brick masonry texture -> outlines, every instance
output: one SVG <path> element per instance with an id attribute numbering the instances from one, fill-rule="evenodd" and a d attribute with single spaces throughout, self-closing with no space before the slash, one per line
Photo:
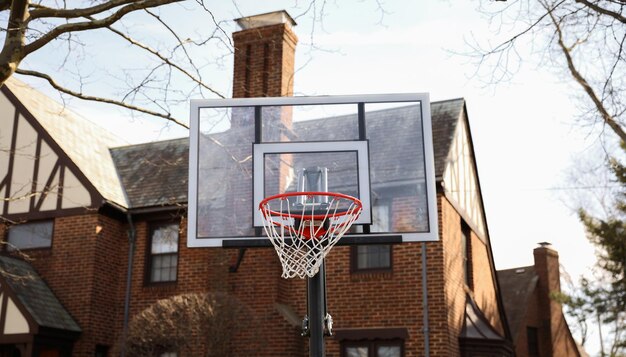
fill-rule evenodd
<path id="1" fill-rule="evenodd" d="M 236 338 L 249 344 L 234 343 L 234 356 L 248 356 L 250 345 L 254 345 L 254 356 L 308 356 L 306 339 L 299 336 L 299 328 L 291 325 L 277 310 L 275 303 L 288 305 L 301 317 L 306 313 L 306 283 L 301 279 L 285 280 L 280 278 L 281 268 L 275 252 L 271 248 L 248 249 L 237 272 L 229 272 L 229 267 L 237 259 L 238 250 L 186 248 L 186 223 L 182 218 L 179 247 L 180 251 L 177 283 L 147 284 L 146 269 L 150 220 L 136 221 L 137 238 L 132 279 L 131 317 L 160 299 L 189 292 L 221 291 L 229 293 L 245 307 L 251 323 Z M 84 331 L 74 350 L 76 356 L 92 355 L 96 344 L 112 346 L 121 338 L 128 244 L 127 224 L 99 214 L 56 218 L 52 249 L 30 252 L 34 265 Z M 421 356 L 424 349 L 421 267 L 421 243 L 393 245 L 393 271 L 381 273 L 350 273 L 350 247 L 336 247 L 327 258 L 329 312 L 334 316 L 336 329 L 407 327 L 409 337 L 405 342 L 406 356 Z M 491 322 L 500 323 L 492 282 L 478 277 L 490 270 L 487 259 L 474 259 L 475 290 L 471 291 L 464 285 L 460 255 L 460 216 L 441 194 L 438 199 L 441 241 L 426 243 L 427 251 L 430 347 L 433 356 L 459 356 L 458 335 L 461 329 L 466 294 L 473 295 Z M 340 343 L 333 337 L 326 339 L 327 356 L 340 356 Z M 477 256 L 487 248 L 480 239 L 472 239 L 472 252 Z"/>

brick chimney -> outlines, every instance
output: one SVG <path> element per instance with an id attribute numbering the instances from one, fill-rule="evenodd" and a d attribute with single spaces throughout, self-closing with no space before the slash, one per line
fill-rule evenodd
<path id="1" fill-rule="evenodd" d="M 235 20 L 242 30 L 234 33 L 233 38 L 235 50 L 234 65 L 233 98 L 293 96 L 295 49 L 298 40 L 291 28 L 297 24 L 285 10 L 273 12 L 246 17 Z M 292 126 L 292 107 L 286 107 L 264 108 L 264 127 L 273 129 L 263 134 L 266 141 L 282 141 L 280 138 L 288 133 Z M 231 128 L 243 128 L 254 123 L 245 113 L 249 112 L 243 109 L 243 113 L 233 111 L 231 122 Z"/>
<path id="2" fill-rule="evenodd" d="M 554 347 L 559 339 L 559 331 L 562 327 L 563 321 L 562 307 L 558 302 L 551 298 L 551 293 L 560 292 L 559 256 L 557 252 L 552 248 L 550 243 L 542 242 L 539 247 L 535 248 L 533 252 L 536 272 L 539 278 L 538 283 L 538 302 L 539 314 L 542 318 L 539 333 L 540 356 L 557 356 L 558 354 Z"/>
<path id="3" fill-rule="evenodd" d="M 293 95 L 293 83 L 295 50 L 298 39 L 292 30 L 296 23 L 286 11 L 282 10 L 274 12 L 246 17 L 235 20 L 242 30 L 234 33 L 233 37 L 235 52 L 234 65 L 233 98 L 258 97 L 268 97 L 289 96 Z"/>

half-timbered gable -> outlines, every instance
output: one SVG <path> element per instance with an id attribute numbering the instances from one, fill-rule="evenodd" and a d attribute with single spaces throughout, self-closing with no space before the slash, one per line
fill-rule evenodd
<path id="1" fill-rule="evenodd" d="M 77 213 L 99 208 L 106 201 L 121 205 L 126 203 L 108 148 L 122 143 L 120 140 L 25 84 L 10 78 L 0 90 L 0 215 L 10 220 L 36 219 Z"/>
<path id="2" fill-rule="evenodd" d="M 439 145 L 445 145 L 439 151 L 435 150 L 439 155 L 436 159 L 437 180 L 441 183 L 445 196 L 482 240 L 486 240 L 484 211 L 473 149 L 464 100 L 451 100 L 442 102 L 440 106 L 434 108 L 433 117 L 440 117 L 441 121 L 433 128 L 434 136 L 445 133 L 447 140 L 439 140 Z"/>

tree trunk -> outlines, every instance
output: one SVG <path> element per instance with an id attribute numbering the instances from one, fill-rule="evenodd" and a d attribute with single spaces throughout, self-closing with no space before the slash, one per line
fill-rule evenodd
<path id="1" fill-rule="evenodd" d="M 29 14 L 28 10 L 29 0 L 13 0 L 11 3 L 10 13 L 7 25 L 7 31 L 5 41 L 0 54 L 0 85 L 3 85 L 10 76 L 14 74 L 19 64 L 24 57 L 25 35 Z"/>

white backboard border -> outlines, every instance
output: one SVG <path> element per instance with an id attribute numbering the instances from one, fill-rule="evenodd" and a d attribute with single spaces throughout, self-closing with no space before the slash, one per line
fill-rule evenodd
<path id="1" fill-rule="evenodd" d="M 206 108 L 306 105 L 374 103 L 378 104 L 407 102 L 420 103 L 422 128 L 428 214 L 429 232 L 411 233 L 398 232 L 394 233 L 351 234 L 343 238 L 348 241 L 364 243 L 371 238 L 373 242 L 379 243 L 388 237 L 391 243 L 410 242 L 435 241 L 439 240 L 437 199 L 430 103 L 429 93 L 406 93 L 402 94 L 352 95 L 331 96 L 295 97 L 255 98 L 209 99 L 190 100 L 190 126 L 188 212 L 187 246 L 191 248 L 202 247 L 246 246 L 248 241 L 251 246 L 262 246 L 258 242 L 262 240 L 268 240 L 264 236 L 242 237 L 213 237 L 209 238 L 197 237 L 198 169 L 199 160 L 198 153 L 200 129 L 200 110 Z M 260 202 L 259 197 L 253 197 L 254 205 Z M 257 220 L 255 215 L 254 222 L 256 226 Z"/>

